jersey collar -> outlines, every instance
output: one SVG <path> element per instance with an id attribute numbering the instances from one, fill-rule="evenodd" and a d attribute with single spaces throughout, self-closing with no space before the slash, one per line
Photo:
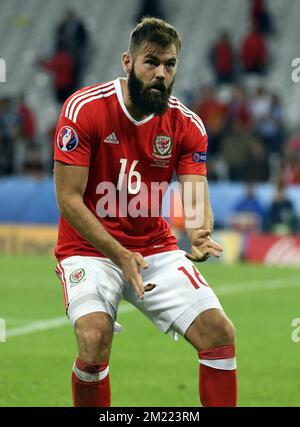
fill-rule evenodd
<path id="1" fill-rule="evenodd" d="M 129 120 L 138 126 L 146 123 L 151 120 L 154 116 L 154 114 L 149 115 L 149 116 L 144 119 L 140 121 L 135 120 L 130 114 L 127 109 L 124 103 L 120 81 L 122 79 L 118 77 L 114 82 L 116 92 L 118 100 L 123 111 Z M 127 80 L 124 78 L 122 78 L 124 80 Z"/>

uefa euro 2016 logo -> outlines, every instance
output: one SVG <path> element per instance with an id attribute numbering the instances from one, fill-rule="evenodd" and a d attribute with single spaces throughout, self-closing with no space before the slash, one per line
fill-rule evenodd
<path id="1" fill-rule="evenodd" d="M 2 58 L 0 58 L 0 83 L 2 83 L 6 82 L 6 64 L 4 59 Z"/>
<path id="2" fill-rule="evenodd" d="M 78 143 L 78 138 L 77 134 L 73 128 L 69 126 L 63 126 L 58 133 L 57 138 L 57 143 L 58 147 L 61 151 L 68 152 L 72 151 L 73 150 L 77 147 Z"/>

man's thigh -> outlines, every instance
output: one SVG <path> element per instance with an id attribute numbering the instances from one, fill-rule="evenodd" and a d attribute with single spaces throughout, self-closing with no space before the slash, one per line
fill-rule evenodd
<path id="1" fill-rule="evenodd" d="M 184 251 L 175 251 L 165 252 L 146 257 L 146 259 L 149 265 L 148 269 L 142 271 L 142 275 L 144 284 L 152 283 L 157 286 L 149 292 L 146 292 L 144 300 L 140 300 L 130 287 L 126 287 L 124 298 L 133 304 L 160 328 L 165 333 L 172 333 L 176 332 L 183 335 L 187 329 L 198 315 L 208 309 L 214 308 L 223 309 L 213 290 L 209 286 L 204 278 L 191 261 L 186 258 Z"/>
<path id="2" fill-rule="evenodd" d="M 109 314 L 113 321 L 115 321 L 119 303 L 122 297 L 124 286 L 120 273 L 110 261 L 104 258 L 99 258 L 83 256 L 74 256 L 65 259 L 57 265 L 56 270 L 62 284 L 64 292 L 65 307 L 69 318 L 73 325 L 75 325 L 76 320 L 84 315 L 99 311 L 104 312 Z"/>

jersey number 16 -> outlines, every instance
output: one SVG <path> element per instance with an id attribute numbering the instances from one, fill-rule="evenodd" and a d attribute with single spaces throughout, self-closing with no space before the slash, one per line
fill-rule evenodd
<path id="1" fill-rule="evenodd" d="M 136 194 L 140 191 L 141 185 L 141 175 L 138 171 L 134 170 L 138 162 L 138 160 L 134 160 L 131 165 L 128 177 L 128 193 L 131 194 Z M 120 159 L 121 167 L 117 184 L 117 190 L 121 190 L 123 184 L 124 178 L 125 177 L 127 177 L 126 171 L 127 159 L 123 158 Z M 137 178 L 133 185 L 133 177 Z"/>

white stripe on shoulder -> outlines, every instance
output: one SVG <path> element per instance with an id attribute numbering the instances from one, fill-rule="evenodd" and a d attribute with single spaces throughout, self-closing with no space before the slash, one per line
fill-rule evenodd
<path id="1" fill-rule="evenodd" d="M 178 103 L 186 112 L 193 114 L 194 117 L 201 123 L 205 130 L 205 128 L 203 122 L 199 116 L 193 111 L 186 107 L 178 98 L 174 97 L 171 96 L 171 101 Z"/>
<path id="2" fill-rule="evenodd" d="M 113 83 L 112 85 L 102 89 L 99 89 L 90 93 L 86 94 L 81 94 L 73 103 L 70 109 L 69 113 L 67 117 L 71 120 L 75 109 L 82 100 L 99 94 L 105 93 L 113 89 L 114 87 Z"/>
<path id="3" fill-rule="evenodd" d="M 205 127 L 202 120 L 201 119 L 196 113 L 189 109 L 180 101 L 176 98 L 174 97 L 170 97 L 170 102 L 174 103 L 178 105 L 186 112 L 193 115 L 194 119 L 198 121 L 200 126 L 202 127 L 205 133 L 206 133 Z"/>
<path id="4" fill-rule="evenodd" d="M 168 103 L 168 105 L 170 108 L 174 108 L 180 110 L 181 113 L 185 116 L 189 118 L 196 126 L 199 130 L 202 136 L 205 136 L 206 134 L 205 130 L 200 124 L 194 117 L 192 114 L 185 112 L 182 108 L 182 107 L 177 104 Z"/>
<path id="5" fill-rule="evenodd" d="M 115 85 L 111 84 L 110 85 L 103 88 L 98 89 L 96 88 L 92 91 L 88 93 L 81 93 L 77 95 L 76 99 L 73 100 L 72 104 L 70 104 L 70 107 L 68 112 L 65 116 L 71 120 L 75 119 L 74 118 L 74 112 L 79 103 L 84 99 L 86 99 L 99 94 L 105 93 L 113 89 Z"/>
<path id="6" fill-rule="evenodd" d="M 91 93 L 99 89 L 103 89 L 112 85 L 113 83 L 114 82 L 109 82 L 107 83 L 106 83 L 95 86 L 94 87 L 80 92 L 73 95 L 68 102 L 67 107 L 66 105 L 65 117 L 67 117 L 69 116 L 69 112 L 72 104 L 78 98 L 85 94 L 93 94 Z"/>
<path id="7" fill-rule="evenodd" d="M 171 96 L 169 100 L 172 103 L 179 106 L 184 111 L 188 114 L 191 114 L 196 121 L 198 122 L 204 133 L 205 135 L 206 133 L 205 127 L 203 123 L 203 122 L 199 116 L 191 110 L 189 109 L 176 98 Z"/>
<path id="8" fill-rule="evenodd" d="M 97 99 L 108 97 L 116 93 L 115 89 L 114 89 L 109 92 L 103 93 L 93 96 L 89 97 L 89 98 L 82 101 L 77 107 L 71 119 L 74 123 L 76 123 L 79 112 L 82 107 L 86 104 Z"/>

